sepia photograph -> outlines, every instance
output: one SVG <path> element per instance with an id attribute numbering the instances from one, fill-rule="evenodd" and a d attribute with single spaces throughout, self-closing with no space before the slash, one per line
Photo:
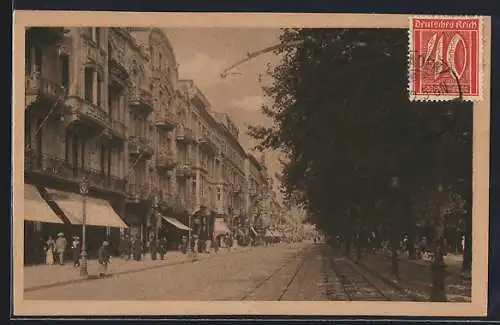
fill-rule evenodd
<path id="1" fill-rule="evenodd" d="M 32 315 L 149 314 L 321 314 L 482 315 L 486 312 L 487 286 L 489 167 L 489 17 L 384 15 L 312 15 L 283 17 L 281 23 L 265 15 L 254 15 L 134 14 L 55 13 L 18 12 L 15 20 L 14 53 L 14 166 L 13 264 L 14 305 Z"/>

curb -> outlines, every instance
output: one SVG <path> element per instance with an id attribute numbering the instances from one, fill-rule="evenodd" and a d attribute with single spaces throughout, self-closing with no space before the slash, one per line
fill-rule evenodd
<path id="1" fill-rule="evenodd" d="M 94 275 L 88 275 L 87 277 L 74 279 L 70 280 L 47 284 L 34 286 L 28 288 L 24 288 L 23 292 L 31 292 L 49 288 L 63 286 L 71 284 L 82 283 L 87 281 L 100 280 L 108 279 L 115 276 L 136 273 L 148 270 L 155 269 L 172 266 L 185 264 L 199 262 L 201 261 L 219 257 L 221 257 L 224 255 L 213 255 L 203 259 L 191 259 L 187 258 L 186 260 L 176 262 L 150 266 L 141 268 L 115 272 L 107 274 L 106 276 L 101 278 Z M 245 249 L 245 250 L 230 252 L 233 253 L 242 253 L 249 250 Z"/>

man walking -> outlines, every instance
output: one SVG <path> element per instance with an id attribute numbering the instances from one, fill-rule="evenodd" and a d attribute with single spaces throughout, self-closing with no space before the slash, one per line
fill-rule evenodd
<path id="1" fill-rule="evenodd" d="M 61 231 L 59 234 L 58 232 L 58 237 L 55 244 L 56 248 L 56 251 L 58 255 L 59 264 L 62 265 L 64 265 L 64 255 L 66 251 L 67 243 L 63 233 Z"/>
<path id="2" fill-rule="evenodd" d="M 104 241 L 99 249 L 98 254 L 99 272 L 99 276 L 101 277 L 105 275 L 110 259 L 110 255 L 108 249 L 109 243 L 106 241 Z"/>
<path id="3" fill-rule="evenodd" d="M 161 260 L 164 260 L 167 250 L 167 240 L 165 236 L 163 237 L 161 237 L 158 243 L 159 247 L 159 251 Z"/>

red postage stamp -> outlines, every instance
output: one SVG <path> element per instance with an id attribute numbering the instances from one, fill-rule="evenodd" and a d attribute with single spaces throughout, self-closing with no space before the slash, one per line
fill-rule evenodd
<path id="1" fill-rule="evenodd" d="M 447 16 L 443 17 L 423 16 L 425 17 L 410 17 L 409 44 L 409 95 L 411 100 L 422 101 L 437 101 L 460 100 L 477 101 L 482 99 L 482 86 L 481 82 L 482 66 L 482 21 L 480 17 Z"/>

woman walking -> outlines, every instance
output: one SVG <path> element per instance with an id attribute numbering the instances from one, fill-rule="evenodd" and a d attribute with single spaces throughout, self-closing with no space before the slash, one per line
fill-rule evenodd
<path id="1" fill-rule="evenodd" d="M 73 258 L 73 262 L 74 260 L 73 266 L 76 267 L 80 266 L 80 265 L 81 246 L 79 236 L 73 236 L 73 240 L 71 248 L 72 248 Z"/>
<path id="2" fill-rule="evenodd" d="M 51 236 L 49 236 L 45 246 L 45 263 L 48 265 L 53 265 L 54 263 L 54 258 L 55 242 Z"/>

